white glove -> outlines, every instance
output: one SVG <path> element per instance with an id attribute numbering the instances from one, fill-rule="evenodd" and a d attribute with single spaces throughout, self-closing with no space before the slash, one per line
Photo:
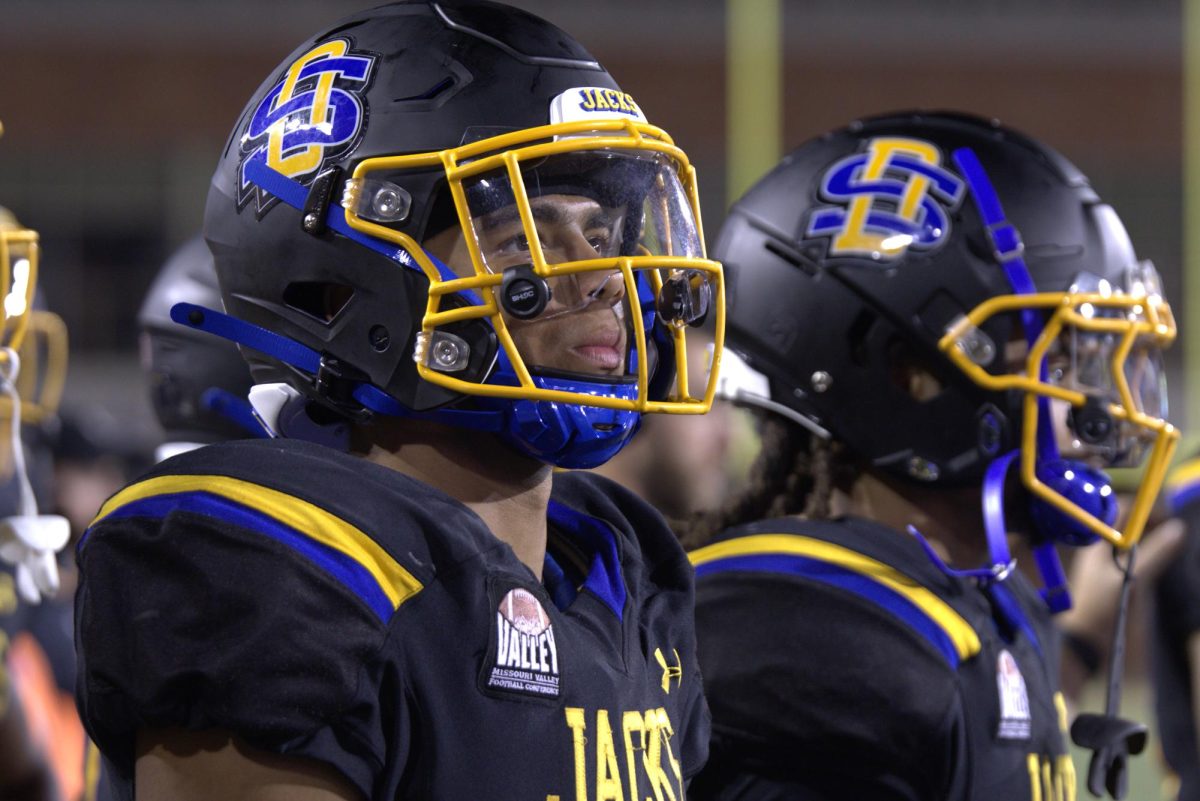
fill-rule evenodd
<path id="1" fill-rule="evenodd" d="M 16 582 L 18 591 L 22 599 L 29 603 L 36 604 L 44 597 L 51 597 L 58 591 L 60 584 L 55 554 L 65 546 L 70 536 L 70 526 L 67 518 L 57 515 L 38 515 L 34 516 L 14 516 L 0 520 L 0 561 L 16 566 Z"/>

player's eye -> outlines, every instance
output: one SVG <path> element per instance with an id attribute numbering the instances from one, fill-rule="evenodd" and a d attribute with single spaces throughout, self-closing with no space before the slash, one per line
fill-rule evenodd
<path id="1" fill-rule="evenodd" d="M 588 243 L 598 255 L 606 255 L 611 241 L 611 233 L 607 231 L 599 233 L 591 233 L 587 238 Z"/>
<path id="2" fill-rule="evenodd" d="M 526 234 L 523 232 L 509 237 L 503 240 L 496 246 L 495 251 L 498 254 L 507 256 L 511 255 L 528 254 L 530 247 L 529 241 Z"/>

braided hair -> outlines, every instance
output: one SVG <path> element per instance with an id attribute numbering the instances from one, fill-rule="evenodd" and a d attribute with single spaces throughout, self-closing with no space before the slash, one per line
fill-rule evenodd
<path id="1" fill-rule="evenodd" d="M 749 407 L 762 442 L 759 453 L 751 467 L 748 480 L 743 488 L 718 509 L 699 513 L 688 520 L 677 524 L 681 542 L 689 550 L 707 545 L 722 531 L 731 527 L 770 518 L 797 515 L 817 519 L 829 516 L 831 495 L 846 467 L 839 462 L 840 446 L 813 434 L 792 421 L 762 409 Z"/>

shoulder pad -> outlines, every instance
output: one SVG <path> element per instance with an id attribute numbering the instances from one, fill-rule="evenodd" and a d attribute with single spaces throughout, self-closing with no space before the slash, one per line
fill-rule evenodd
<path id="1" fill-rule="evenodd" d="M 395 519 L 410 504 L 372 503 L 361 495 L 364 482 L 361 459 L 350 469 L 329 456 L 336 453 L 319 447 L 317 464 L 311 464 L 311 455 L 290 447 L 276 448 L 252 442 L 207 447 L 169 460 L 109 499 L 102 507 L 78 545 L 80 551 L 119 520 L 136 520 L 139 530 L 164 530 L 170 517 L 183 512 L 201 517 L 209 524 L 273 542 L 323 572 L 363 601 L 385 623 L 400 605 L 420 591 L 424 583 L 395 557 L 401 544 L 412 549 L 417 542 L 387 542 L 398 537 L 420 541 L 425 528 L 416 516 L 410 526 L 397 525 Z M 380 508 L 392 517 L 385 527 L 371 512 Z"/>
<path id="2" fill-rule="evenodd" d="M 979 653 L 981 646 L 979 636 L 969 622 L 936 592 L 887 561 L 863 554 L 859 550 L 818 537 L 797 533 L 791 532 L 749 534 L 719 541 L 689 554 L 699 581 L 718 573 L 735 572 L 765 573 L 798 578 L 849 593 L 885 613 L 895 622 L 929 644 L 952 669 Z"/>
<path id="3" fill-rule="evenodd" d="M 698 579 L 696 617 L 701 670 L 717 736 L 733 751 L 754 750 L 763 761 L 794 771 L 799 759 L 821 771 L 848 774 L 873 766 L 878 773 L 905 776 L 932 768 L 921 761 L 931 753 L 949 753 L 960 713 L 959 684 L 944 655 L 927 645 L 927 640 L 875 601 L 822 581 L 797 581 L 790 575 L 777 573 L 753 574 L 726 570 Z"/>

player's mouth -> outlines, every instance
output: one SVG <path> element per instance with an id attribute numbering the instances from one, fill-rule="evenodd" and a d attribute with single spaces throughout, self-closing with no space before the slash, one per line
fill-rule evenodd
<path id="1" fill-rule="evenodd" d="M 578 356 L 592 368 L 607 372 L 611 372 L 621 369 L 623 361 L 622 345 L 623 331 L 619 326 L 613 325 L 590 331 L 568 350 Z"/>

